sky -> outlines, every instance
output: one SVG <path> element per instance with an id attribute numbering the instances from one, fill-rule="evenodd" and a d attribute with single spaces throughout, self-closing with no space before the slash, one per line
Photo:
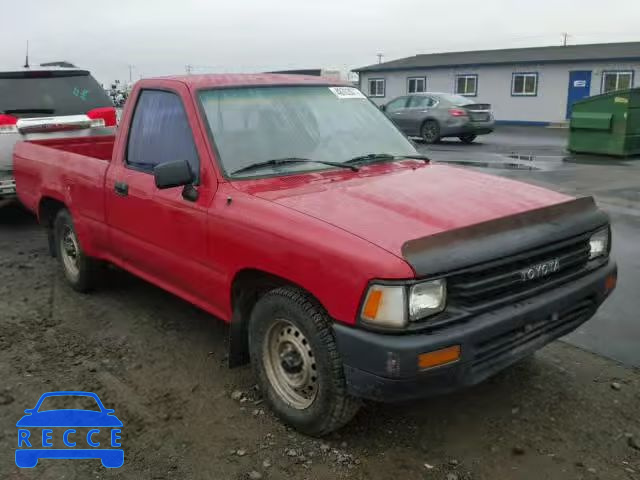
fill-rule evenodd
<path id="1" fill-rule="evenodd" d="M 563 32 L 568 32 L 568 44 L 639 41 L 640 2 L 636 0 L 474 0 L 315 0 L 111 0 L 104 2 L 68 0 L 4 0 L 2 7 L 3 46 L 0 50 L 0 69 L 22 66 L 28 40 L 32 66 L 45 61 L 66 60 L 91 71 L 100 82 L 109 85 L 115 79 L 128 81 L 130 69 L 133 81 L 142 77 L 185 73 L 187 64 L 197 73 L 244 72 L 299 68 L 337 69 L 344 71 L 378 62 L 377 54 L 382 52 L 384 61 L 422 53 L 552 45 L 560 45 Z"/>

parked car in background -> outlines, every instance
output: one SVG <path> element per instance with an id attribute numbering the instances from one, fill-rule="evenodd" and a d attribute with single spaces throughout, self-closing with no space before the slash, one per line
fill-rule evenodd
<path id="1" fill-rule="evenodd" d="M 444 137 L 457 137 L 463 142 L 469 144 L 473 142 L 478 135 L 492 133 L 494 126 L 494 118 L 489 104 L 476 103 L 461 95 L 434 92 L 408 95 L 392 100 L 381 108 L 386 114 L 407 136 L 420 137 L 427 143 L 434 143 Z"/>
<path id="2" fill-rule="evenodd" d="M 15 182 L 13 176 L 12 155 L 14 144 L 20 140 L 32 140 L 61 137 L 92 136 L 102 134 L 112 134 L 116 123 L 116 114 L 113 104 L 100 85 L 87 71 L 74 68 L 41 67 L 34 69 L 26 68 L 15 71 L 0 72 L 0 206 L 15 198 Z"/>

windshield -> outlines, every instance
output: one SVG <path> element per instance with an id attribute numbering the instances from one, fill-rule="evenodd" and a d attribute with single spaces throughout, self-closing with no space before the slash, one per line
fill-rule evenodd
<path id="1" fill-rule="evenodd" d="M 18 117 L 40 117 L 44 115 L 67 115 L 84 114 L 93 108 L 113 106 L 101 87 L 90 75 L 77 72 L 73 75 L 57 73 L 53 75 L 49 72 L 28 72 L 34 77 L 26 77 L 24 73 L 19 76 L 12 74 L 0 74 L 0 113 L 6 112 Z"/>
<path id="2" fill-rule="evenodd" d="M 395 155 L 408 155 L 417 153 L 412 145 L 369 100 L 354 88 L 319 86 L 285 86 L 281 87 L 256 87 L 202 91 L 200 97 L 223 168 L 227 173 L 236 171 L 251 164 L 281 158 L 305 158 L 321 161 L 344 162 L 356 156 L 372 153 L 387 153 Z M 306 170 L 333 167 L 301 162 L 270 166 L 266 168 L 250 172 L 243 172 L 242 176 Z"/>

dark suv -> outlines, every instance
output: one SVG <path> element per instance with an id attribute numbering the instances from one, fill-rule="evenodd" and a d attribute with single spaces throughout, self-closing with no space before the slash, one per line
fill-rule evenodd
<path id="1" fill-rule="evenodd" d="M 15 182 L 13 178 L 12 155 L 14 144 L 20 140 L 30 140 L 42 138 L 112 134 L 116 123 L 116 112 L 112 102 L 96 80 L 86 70 L 63 68 L 40 68 L 0 72 L 0 206 L 15 198 Z"/>

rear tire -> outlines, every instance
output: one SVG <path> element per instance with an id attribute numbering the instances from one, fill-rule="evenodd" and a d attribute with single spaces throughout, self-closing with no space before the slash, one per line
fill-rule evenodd
<path id="1" fill-rule="evenodd" d="M 436 120 L 426 120 L 423 124 L 421 130 L 421 135 L 424 142 L 428 144 L 437 143 L 440 139 L 440 126 Z"/>
<path id="2" fill-rule="evenodd" d="M 249 322 L 249 346 L 252 365 L 266 402 L 279 418 L 299 431 L 312 436 L 322 436 L 340 428 L 352 419 L 360 407 L 360 401 L 347 393 L 343 364 L 339 354 L 331 325 L 331 320 L 314 298 L 300 289 L 292 287 L 281 287 L 268 292 L 255 305 Z"/>
<path id="3" fill-rule="evenodd" d="M 477 137 L 477 135 L 473 134 L 466 134 L 459 136 L 459 140 L 460 139 L 462 143 L 467 144 L 472 144 Z"/>
<path id="4" fill-rule="evenodd" d="M 61 209 L 58 213 L 54 221 L 54 237 L 56 253 L 62 267 L 64 275 L 67 281 L 73 289 L 79 292 L 86 292 L 95 287 L 99 274 L 99 261 L 85 255 L 78 239 L 70 212 L 65 209 Z"/>

